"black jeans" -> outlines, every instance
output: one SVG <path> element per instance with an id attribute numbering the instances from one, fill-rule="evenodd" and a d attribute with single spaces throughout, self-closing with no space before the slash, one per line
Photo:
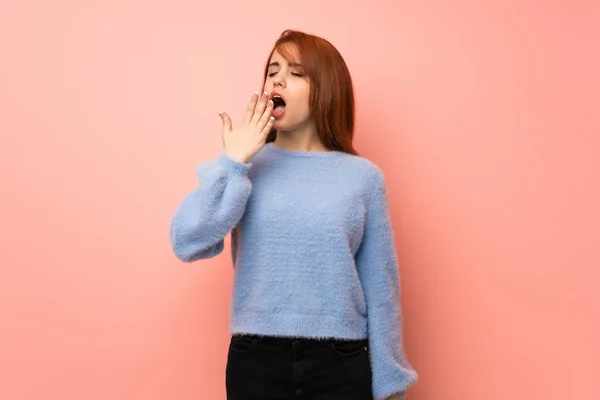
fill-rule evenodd
<path id="1" fill-rule="evenodd" d="M 296 399 L 319 400 L 372 400 L 372 392 L 371 369 L 367 339 L 359 340 L 327 340 L 280 338 L 259 336 L 241 336 L 233 335 L 230 343 L 226 371 L 226 382 L 227 400 L 287 400 Z"/>

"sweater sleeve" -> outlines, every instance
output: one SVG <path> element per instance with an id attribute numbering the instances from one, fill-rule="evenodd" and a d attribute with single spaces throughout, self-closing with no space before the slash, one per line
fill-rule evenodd
<path id="1" fill-rule="evenodd" d="M 368 332 L 371 360 L 374 400 L 383 400 L 393 396 L 404 397 L 409 387 L 416 383 L 418 375 L 407 360 L 403 343 L 401 298 L 400 291 L 400 280 L 393 232 L 389 214 L 387 194 L 383 173 L 377 168 L 371 179 L 369 189 L 366 195 L 366 220 L 363 238 L 356 255 L 357 268 L 365 296 L 367 307 Z"/>
<path id="2" fill-rule="evenodd" d="M 248 171 L 251 165 L 240 163 L 229 158 L 225 153 L 221 153 L 217 160 L 203 163 L 197 168 L 197 176 L 199 183 L 196 189 L 186 196 L 171 219 L 170 230 L 170 241 L 173 252 L 182 261 L 189 262 L 213 257 L 221 253 L 224 247 L 224 238 L 237 224 L 243 216 L 252 188 L 251 182 L 248 177 Z"/>

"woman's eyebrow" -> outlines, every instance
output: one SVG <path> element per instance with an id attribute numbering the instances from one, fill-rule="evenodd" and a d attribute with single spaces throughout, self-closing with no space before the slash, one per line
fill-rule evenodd
<path id="1" fill-rule="evenodd" d="M 303 68 L 303 65 L 299 63 L 288 63 L 289 68 L 290 67 L 297 68 Z M 269 64 L 269 67 L 279 67 L 280 65 L 280 63 L 276 61 Z"/>

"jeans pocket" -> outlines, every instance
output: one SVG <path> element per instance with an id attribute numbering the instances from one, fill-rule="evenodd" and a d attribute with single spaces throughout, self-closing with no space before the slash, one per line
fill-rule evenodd
<path id="1" fill-rule="evenodd" d="M 339 356 L 348 358 L 361 355 L 363 354 L 367 354 L 368 348 L 367 340 L 352 340 L 354 341 L 335 340 L 332 345 L 334 352 Z"/>

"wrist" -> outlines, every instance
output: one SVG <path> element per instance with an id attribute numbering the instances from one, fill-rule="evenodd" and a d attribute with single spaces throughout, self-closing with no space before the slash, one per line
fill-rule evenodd
<path id="1" fill-rule="evenodd" d="M 238 154 L 233 153 L 226 150 L 224 152 L 227 156 L 229 158 L 233 161 L 234 161 L 241 164 L 247 164 L 249 160 L 245 157 Z"/>

